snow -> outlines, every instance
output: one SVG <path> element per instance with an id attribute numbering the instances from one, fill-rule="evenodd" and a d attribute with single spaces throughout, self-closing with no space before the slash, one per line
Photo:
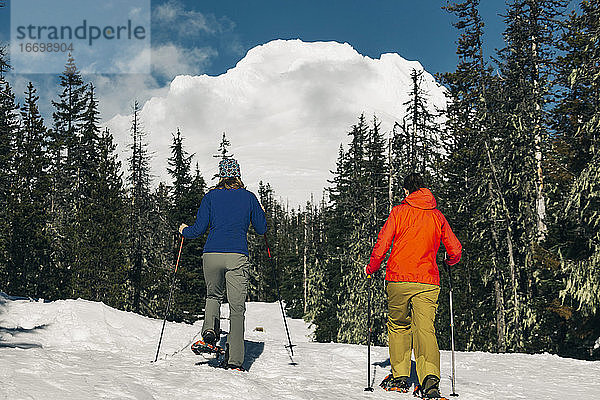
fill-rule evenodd
<path id="1" fill-rule="evenodd" d="M 366 346 L 311 342 L 311 328 L 303 320 L 288 320 L 294 347 L 294 366 L 285 345 L 286 338 L 278 303 L 248 303 L 246 325 L 246 373 L 217 369 L 212 366 L 213 361 L 193 354 L 189 349 L 202 324 L 167 323 L 159 361 L 153 364 L 162 321 L 113 309 L 103 304 L 79 299 L 46 303 L 24 300 L 9 300 L 0 296 L 0 399 L 190 399 L 194 398 L 211 399 L 355 399 L 414 398 L 409 394 L 387 393 L 377 386 L 389 371 L 388 348 L 378 347 L 372 348 L 372 356 L 375 392 L 370 393 L 362 391 L 366 384 Z M 457 381 L 456 390 L 461 399 L 600 399 L 600 382 L 592 377 L 600 377 L 600 363 L 562 358 L 554 355 L 496 354 L 477 352 L 458 352 L 456 356 Z M 450 394 L 450 353 L 442 350 L 442 393 Z M 226 304 L 223 309 L 223 318 L 228 314 Z"/>
<path id="2" fill-rule="evenodd" d="M 166 169 L 173 133 L 180 127 L 186 149 L 195 156 L 204 177 L 209 180 L 216 172 L 217 162 L 212 156 L 217 150 L 224 131 L 233 146 L 229 149 L 241 163 L 243 181 L 255 192 L 259 181 L 269 182 L 277 194 L 290 200 L 290 206 L 304 205 L 312 192 L 318 200 L 330 177 L 329 171 L 334 170 L 340 144 L 348 141 L 347 134 L 363 112 L 370 125 L 374 114 L 380 120 L 382 132 L 390 133 L 395 121 L 402 122 L 412 84 L 410 76 L 413 68 L 423 72 L 422 87 L 431 101 L 430 110 L 444 109 L 446 105 L 445 91 L 418 61 L 409 61 L 394 53 L 382 54 L 379 59 L 363 56 L 348 43 L 328 42 L 304 42 L 300 40 L 274 40 L 249 50 L 235 67 L 218 76 L 198 75 L 178 75 L 171 81 L 169 88 L 142 104 L 141 117 L 152 157 L 152 169 L 157 181 L 170 181 Z M 130 115 L 117 115 L 105 121 L 119 146 L 118 151 L 123 160 L 127 159 L 131 119 Z"/>

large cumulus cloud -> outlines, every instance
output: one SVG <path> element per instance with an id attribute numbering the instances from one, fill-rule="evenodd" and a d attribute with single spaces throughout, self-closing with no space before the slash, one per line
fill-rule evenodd
<path id="1" fill-rule="evenodd" d="M 168 181 L 166 166 L 172 134 L 179 128 L 183 133 L 188 151 L 193 152 L 205 178 L 211 178 L 217 170 L 214 155 L 224 131 L 232 143 L 231 151 L 240 162 L 244 181 L 255 191 L 260 180 L 270 182 L 279 196 L 289 199 L 291 206 L 303 204 L 313 194 L 319 198 L 335 164 L 340 143 L 347 143 L 347 132 L 363 111 L 370 121 L 375 114 L 381 121 L 384 131 L 390 131 L 394 122 L 402 118 L 411 85 L 410 74 L 412 69 L 423 70 L 418 62 L 405 60 L 396 54 L 383 54 L 380 59 L 365 58 L 347 44 L 332 42 L 313 42 L 277 40 L 254 48 L 232 69 L 219 76 L 176 76 L 167 90 L 145 102 L 141 115 L 148 136 L 149 146 L 154 155 L 152 165 L 157 180 Z M 124 158 L 131 116 L 118 115 L 107 122 L 116 138 Z M 433 107 L 445 107 L 444 91 L 426 71 L 423 75 L 423 84 Z"/>

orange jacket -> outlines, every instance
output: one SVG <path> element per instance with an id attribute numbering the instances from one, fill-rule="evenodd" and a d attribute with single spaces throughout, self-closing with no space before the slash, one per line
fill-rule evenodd
<path id="1" fill-rule="evenodd" d="M 379 234 L 366 270 L 369 275 L 378 270 L 389 248 L 393 244 L 392 251 L 387 263 L 386 274 L 386 280 L 396 282 L 414 282 L 439 285 L 439 273 L 436 260 L 437 253 L 440 246 L 440 240 L 444 243 L 448 256 L 447 261 L 448 265 L 454 265 L 460 260 L 462 247 L 442 213 L 436 207 L 436 201 L 429 189 L 422 188 L 407 196 L 400 205 L 394 207 Z"/>

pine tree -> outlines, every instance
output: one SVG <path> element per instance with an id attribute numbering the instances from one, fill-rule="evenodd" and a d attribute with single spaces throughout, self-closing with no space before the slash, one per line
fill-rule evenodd
<path id="1" fill-rule="evenodd" d="M 45 291 L 45 279 L 48 271 L 50 245 L 46 231 L 47 224 L 49 220 L 47 198 L 50 187 L 50 182 L 47 173 L 49 161 L 45 152 L 47 132 L 38 108 L 38 97 L 31 81 L 25 94 L 25 100 L 21 110 L 21 129 L 15 141 L 16 149 L 14 163 L 15 178 L 11 190 L 11 199 L 9 203 L 11 230 L 11 235 L 9 255 L 10 262 L 9 275 L 9 290 L 22 295 L 33 296 L 43 295 Z"/>
<path id="2" fill-rule="evenodd" d="M 493 79 L 483 57 L 482 35 L 484 25 L 478 10 L 479 0 L 467 0 L 450 4 L 444 8 L 459 18 L 453 25 L 461 32 L 458 42 L 457 54 L 459 58 L 456 72 L 442 74 L 442 81 L 448 87 L 450 96 L 446 114 L 447 118 L 445 148 L 447 156 L 442 166 L 444 177 L 439 199 L 441 206 L 463 246 L 464 252 L 461 263 L 454 273 L 455 278 L 457 310 L 464 310 L 464 314 L 458 316 L 457 345 L 466 349 L 483 348 L 504 352 L 507 348 L 507 321 L 505 275 L 511 257 L 503 239 L 506 235 L 509 243 L 512 239 L 505 228 L 510 218 L 504 218 L 504 224 L 500 223 L 501 215 L 506 216 L 500 204 L 502 195 L 498 182 L 494 178 L 495 162 L 491 157 L 493 138 L 495 134 L 491 111 L 495 109 L 492 94 Z M 440 332 L 448 339 L 446 304 L 442 303 L 439 315 Z M 493 293 L 494 305 L 492 314 L 490 304 L 475 300 L 488 297 Z M 495 321 L 495 332 L 491 333 L 490 324 L 482 324 L 482 320 Z M 495 342 L 488 340 L 491 335 L 497 336 Z M 445 286 L 440 296 L 445 295 Z"/>
<path id="3" fill-rule="evenodd" d="M 11 186 L 14 176 L 13 170 L 15 150 L 15 140 L 18 128 L 18 107 L 15 103 L 14 95 L 9 84 L 5 79 L 5 74 L 10 68 L 6 56 L 6 47 L 0 47 L 0 290 L 6 290 L 11 283 L 8 279 L 8 269 L 9 257 L 8 252 L 11 233 L 10 224 L 9 199 L 11 195 Z"/>
<path id="4" fill-rule="evenodd" d="M 600 283 L 598 277 L 600 262 L 600 239 L 598 235 L 600 179 L 598 173 L 599 157 L 598 124 L 600 113 L 599 51 L 600 37 L 600 3 L 594 0 L 580 2 L 581 14 L 572 13 L 566 22 L 561 44 L 563 55 L 558 58 L 558 71 L 556 81 L 559 88 L 556 105 L 553 111 L 554 130 L 553 159 L 550 163 L 551 179 L 554 189 L 550 197 L 550 209 L 555 217 L 550 227 L 555 248 L 559 248 L 563 257 L 562 266 L 566 286 L 561 293 L 561 302 L 553 303 L 553 309 L 565 315 L 558 327 L 558 352 L 569 356 L 594 357 L 593 342 L 599 335 L 600 317 L 598 291 Z"/>
<path id="5" fill-rule="evenodd" d="M 253 301 L 277 301 L 275 284 L 272 273 L 272 269 L 276 262 L 275 257 L 279 256 L 277 244 L 277 240 L 280 227 L 276 211 L 278 207 L 274 198 L 274 193 L 270 184 L 259 181 L 258 198 L 264 209 L 267 222 L 268 230 L 267 234 L 270 246 L 274 259 L 269 259 L 267 255 L 267 250 L 263 237 L 255 234 L 251 228 L 249 231 L 248 240 L 250 260 L 253 269 L 250 275 L 248 285 L 248 292 L 249 298 Z"/>
<path id="6" fill-rule="evenodd" d="M 131 154 L 129 158 L 129 173 L 127 180 L 129 187 L 129 221 L 128 238 L 129 244 L 128 257 L 131 268 L 129 278 L 133 292 L 130 299 L 130 305 L 133 311 L 140 312 L 142 291 L 143 273 L 147 264 L 147 259 L 150 252 L 156 250 L 149 247 L 148 240 L 151 232 L 155 228 L 151 225 L 152 221 L 148 218 L 151 208 L 149 155 L 147 149 L 147 144 L 144 140 L 145 134 L 140 119 L 140 108 L 137 100 L 133 107 L 133 113 L 130 131 L 133 141 L 130 146 Z M 164 212 L 168 211 L 163 206 Z"/>
<path id="7" fill-rule="evenodd" d="M 568 347 L 563 349 L 569 355 L 577 354 L 581 356 L 584 351 L 589 349 L 589 356 L 593 356 L 595 341 L 600 333 L 600 232 L 598 228 L 600 224 L 600 168 L 600 153 L 597 149 L 596 143 L 593 157 L 574 183 L 567 205 L 566 212 L 570 219 L 579 225 L 579 238 L 583 243 L 582 250 L 578 257 L 565 260 L 563 267 L 567 276 L 565 290 L 560 294 L 563 299 L 572 299 L 577 311 L 573 317 L 573 322 L 577 322 L 577 328 L 563 338 Z M 591 128 L 597 131 L 600 127 L 598 115 L 590 122 Z M 557 303 L 556 311 L 564 311 Z M 567 316 L 571 316 L 569 309 Z"/>
<path id="8" fill-rule="evenodd" d="M 222 140 L 219 146 L 218 152 L 220 153 L 215 155 L 212 157 L 224 159 L 232 158 L 234 154 L 229 154 L 229 150 L 228 149 L 231 145 L 230 141 L 226 138 L 226 135 L 224 131 L 223 133 Z"/>
<path id="9" fill-rule="evenodd" d="M 168 160 L 169 167 L 168 172 L 173 180 L 173 184 L 170 191 L 170 201 L 171 205 L 169 216 L 170 231 L 174 231 L 183 222 L 190 225 L 194 222 L 197 210 L 205 191 L 205 184 L 197 165 L 194 178 L 191 174 L 191 160 L 193 156 L 188 154 L 183 147 L 183 138 L 179 129 L 173 137 L 171 148 L 171 156 Z M 201 315 L 205 300 L 206 291 L 202 268 L 202 254 L 206 236 L 185 243 L 182 255 L 183 262 L 178 277 L 178 285 L 173 310 L 178 319 L 193 322 L 197 316 Z"/>
<path id="10" fill-rule="evenodd" d="M 368 293 L 364 271 L 377 234 L 388 213 L 387 192 L 387 175 L 388 171 L 385 154 L 385 143 L 379 131 L 379 125 L 375 117 L 373 127 L 369 128 L 362 114 L 357 123 L 348 134 L 351 138 L 347 154 L 340 150 L 340 157 L 338 161 L 337 176 L 333 179 L 334 187 L 331 191 L 331 235 L 335 236 L 334 230 L 340 232 L 337 243 L 333 243 L 331 258 L 332 266 L 340 273 L 331 271 L 330 285 L 342 286 L 337 295 L 337 308 L 336 313 L 337 329 L 336 340 L 354 343 L 363 342 L 366 325 L 364 315 Z M 385 300 L 383 295 L 383 280 L 377 280 L 374 286 L 374 295 L 373 308 L 375 317 L 374 326 L 382 328 L 385 315 Z M 384 343 L 386 334 L 376 330 L 374 337 L 375 343 Z M 341 225 L 342 231 L 338 230 L 337 224 Z M 320 319 L 325 315 L 321 314 L 316 317 Z M 326 329 L 332 328 L 325 325 Z"/>
<path id="11" fill-rule="evenodd" d="M 179 246 L 179 241 L 169 216 L 172 206 L 169 194 L 169 187 L 162 181 L 148 199 L 148 208 L 141 218 L 144 224 L 151 224 L 152 229 L 148 230 L 141 227 L 136 234 L 141 235 L 140 252 L 143 256 L 139 274 L 139 312 L 157 318 L 163 312 L 167 303 Z M 182 321 L 182 316 L 179 306 L 181 302 L 175 297 L 169 317 L 175 320 Z M 180 263 L 180 269 L 175 277 L 177 285 L 181 280 L 182 272 L 185 263 Z M 135 263 L 132 272 L 134 278 L 137 273 Z"/>
<path id="12" fill-rule="evenodd" d="M 322 223 L 321 221 L 322 252 L 319 258 L 321 262 L 315 266 L 312 281 L 312 298 L 309 302 L 311 310 L 310 316 L 315 326 L 314 336 L 316 341 L 323 342 L 337 341 L 339 322 L 337 312 L 338 308 L 342 275 L 341 271 L 343 259 L 337 254 L 342 252 L 346 233 L 351 227 L 351 221 L 345 207 L 348 182 L 347 175 L 344 166 L 346 155 L 341 144 L 335 170 L 333 172 L 333 179 L 328 182 L 332 185 L 326 189 L 329 199 L 328 204 L 322 199 Z"/>
<path id="13" fill-rule="evenodd" d="M 116 146 L 113 142 L 113 135 L 106 129 L 100 134 L 98 146 L 98 162 L 97 171 L 98 177 L 91 192 L 95 200 L 90 221 L 93 221 L 94 234 L 91 238 L 91 248 L 94 252 L 95 272 L 95 299 L 116 308 L 125 309 L 127 300 L 126 295 L 127 276 L 126 241 L 127 234 L 126 225 L 127 218 L 124 189 L 120 162 L 116 153 Z"/>
<path id="14" fill-rule="evenodd" d="M 509 5 L 506 20 L 507 27 L 504 35 L 506 46 L 500 53 L 503 94 L 499 122 L 504 121 L 499 130 L 497 159 L 502 165 L 500 180 L 506 194 L 506 205 L 514 219 L 512 235 L 515 258 L 515 286 L 521 289 L 516 297 L 519 304 L 514 305 L 518 314 L 515 343 L 517 349 L 539 350 L 552 345 L 551 338 L 545 333 L 553 328 L 553 321 L 548 314 L 550 304 L 558 298 L 558 288 L 553 258 L 542 246 L 547 236 L 545 173 L 544 166 L 549 143 L 549 133 L 546 124 L 550 74 L 553 61 L 553 45 L 563 1 L 553 0 L 514 0 Z"/>
<path id="15" fill-rule="evenodd" d="M 99 139 L 100 133 L 98 103 L 95 97 L 94 88 L 91 84 L 86 94 L 86 104 L 80 120 L 80 132 L 76 147 L 80 158 L 77 162 L 76 183 L 73 194 L 74 209 L 75 215 L 74 224 L 67 229 L 76 262 L 71 266 L 72 276 L 73 296 L 93 300 L 98 300 L 106 295 L 100 291 L 107 287 L 103 277 L 103 266 L 99 259 L 101 244 L 97 235 L 98 227 L 96 223 L 100 217 L 97 211 L 104 212 L 103 204 L 107 199 L 99 198 L 100 190 L 100 179 L 104 178 L 99 175 L 100 154 Z M 110 154 L 105 155 L 110 158 Z"/>
<path id="16" fill-rule="evenodd" d="M 70 54 L 63 73 L 60 77 L 60 84 L 62 91 L 58 101 L 51 101 L 55 109 L 53 115 L 54 127 L 51 131 L 50 140 L 48 147 L 51 154 L 50 174 L 52 182 L 52 188 L 50 194 L 51 203 L 50 210 L 52 217 L 50 227 L 51 235 L 54 239 L 52 243 L 51 261 L 53 266 L 51 275 L 47 277 L 51 291 L 48 295 L 51 298 L 64 298 L 73 296 L 72 277 L 72 267 L 77 264 L 76 248 L 77 244 L 72 234 L 77 227 L 75 218 L 80 186 L 80 165 L 82 158 L 80 150 L 81 126 L 81 121 L 86 105 L 86 86 L 76 66 L 73 58 Z"/>
<path id="17" fill-rule="evenodd" d="M 402 126 L 406 130 L 405 134 L 409 139 L 407 144 L 409 149 L 407 162 L 412 172 L 419 172 L 425 177 L 430 176 L 435 159 L 436 147 L 436 141 L 438 134 L 438 128 L 435 121 L 435 117 L 429 110 L 426 99 L 427 94 L 422 88 L 422 77 L 423 71 L 418 71 L 413 69 L 411 73 L 412 86 L 409 95 L 409 100 L 403 104 L 406 106 L 406 114 Z"/>
<path id="18" fill-rule="evenodd" d="M 167 170 L 173 181 L 171 192 L 171 197 L 173 208 L 171 214 L 174 224 L 178 221 L 189 220 L 190 216 L 195 215 L 195 211 L 199 205 L 188 201 L 188 193 L 190 189 L 192 180 L 191 171 L 191 160 L 193 156 L 187 153 L 183 147 L 183 139 L 178 128 L 176 133 L 173 137 L 173 141 L 171 147 L 171 156 L 168 160 L 168 166 Z"/>

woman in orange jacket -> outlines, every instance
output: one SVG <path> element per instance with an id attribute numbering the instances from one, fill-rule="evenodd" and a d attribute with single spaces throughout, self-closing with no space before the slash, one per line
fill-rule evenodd
<path id="1" fill-rule="evenodd" d="M 414 349 L 418 375 L 425 398 L 440 398 L 439 386 L 440 374 L 440 357 L 434 325 L 440 281 L 436 258 L 440 243 L 443 242 L 447 253 L 446 263 L 451 267 L 460 260 L 462 247 L 442 213 L 436 207 L 436 201 L 429 189 L 425 188 L 421 176 L 414 173 L 406 176 L 403 187 L 407 196 L 400 205 L 394 207 L 379 234 L 366 270 L 368 276 L 378 270 L 389 248 L 393 245 L 386 269 L 386 287 L 388 298 L 388 327 L 390 359 L 392 372 L 381 384 L 384 389 L 407 392 L 410 388 L 411 353 Z"/>

